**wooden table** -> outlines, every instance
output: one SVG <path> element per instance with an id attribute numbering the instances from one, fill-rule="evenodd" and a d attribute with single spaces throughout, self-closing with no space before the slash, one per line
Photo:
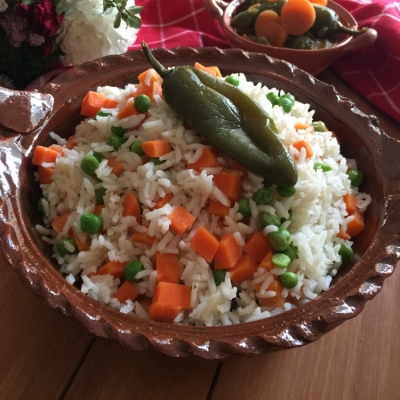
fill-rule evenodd
<path id="1" fill-rule="evenodd" d="M 59 314 L 46 306 L 44 301 L 23 288 L 16 274 L 0 258 L 0 400 L 32 400 L 61 399 L 72 400 L 93 399 L 188 400 L 263 399 L 328 400 L 394 400 L 400 398 L 400 278 L 399 267 L 385 282 L 382 290 L 373 300 L 367 303 L 363 312 L 355 318 L 344 323 L 317 341 L 302 348 L 288 350 L 253 358 L 232 357 L 224 361 L 208 361 L 189 359 L 174 359 L 155 352 L 131 352 L 114 342 L 97 338 L 90 334 L 76 321 Z M 380 112 L 348 87 L 329 70 L 318 76 L 321 80 L 335 85 L 341 94 L 352 99 L 361 110 L 368 114 L 374 114 L 380 119 L 380 125 L 387 133 L 400 139 L 400 124 Z"/>

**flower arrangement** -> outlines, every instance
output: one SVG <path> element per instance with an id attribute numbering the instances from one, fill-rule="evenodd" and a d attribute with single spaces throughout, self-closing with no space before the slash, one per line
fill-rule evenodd
<path id="1" fill-rule="evenodd" d="M 141 24 L 141 20 L 139 15 L 142 10 L 142 6 L 135 6 L 134 0 L 0 0 L 0 86 L 21 89 L 45 71 L 54 67 L 59 63 L 63 65 L 77 65 L 106 55 L 119 54 L 127 51 L 128 46 L 134 42 Z"/>

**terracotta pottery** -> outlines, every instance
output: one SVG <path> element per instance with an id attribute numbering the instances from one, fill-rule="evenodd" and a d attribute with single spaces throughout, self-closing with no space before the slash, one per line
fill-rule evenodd
<path id="1" fill-rule="evenodd" d="M 122 86 L 137 79 L 137 75 L 149 67 L 142 52 L 137 51 L 118 56 L 109 56 L 68 71 L 46 85 L 42 91 L 45 99 L 54 98 L 53 111 L 44 118 L 41 126 L 22 134 L 17 132 L 19 125 L 0 128 L 0 227 L 2 251 L 6 260 L 16 271 L 25 285 L 35 293 L 43 297 L 49 306 L 80 321 L 90 332 L 101 337 L 115 340 L 130 349 L 141 350 L 152 348 L 174 357 L 195 356 L 207 359 L 219 359 L 234 354 L 253 356 L 275 350 L 286 349 L 305 345 L 316 340 L 346 320 L 361 312 L 365 303 L 379 292 L 385 279 L 392 274 L 400 255 L 399 227 L 400 223 L 400 196 L 399 192 L 400 172 L 398 165 L 399 142 L 388 136 L 379 128 L 376 118 L 365 115 L 349 99 L 341 97 L 332 86 L 323 83 L 289 63 L 270 58 L 263 54 L 253 54 L 235 49 L 221 50 L 214 48 L 179 48 L 174 50 L 156 49 L 153 54 L 166 66 L 200 63 L 204 65 L 218 65 L 224 75 L 236 72 L 244 72 L 250 80 L 291 92 L 299 101 L 308 103 L 316 110 L 315 119 L 324 121 L 338 136 L 344 156 L 355 159 L 366 178 L 361 190 L 371 194 L 373 200 L 365 215 L 366 228 L 354 241 L 355 261 L 342 266 L 330 289 L 302 306 L 267 319 L 232 326 L 218 327 L 192 327 L 149 321 L 126 315 L 92 300 L 66 281 L 51 260 L 51 248 L 42 241 L 34 226 L 42 220 L 36 209 L 41 190 L 33 178 L 35 168 L 30 163 L 36 145 L 50 145 L 52 141 L 48 134 L 53 131 L 64 137 L 73 134 L 75 125 L 82 119 L 80 112 L 81 101 L 88 90 L 95 90 L 100 85 Z M 11 106 L 1 109 L 1 113 L 6 111 L 17 120 L 19 109 Z M 31 96 L 26 91 L 23 96 Z"/>
<path id="2" fill-rule="evenodd" d="M 374 43 L 377 37 L 377 33 L 374 29 L 368 28 L 366 32 L 356 37 L 352 37 L 348 35 L 342 35 L 342 39 L 331 47 L 327 48 L 310 50 L 301 50 L 269 46 L 253 42 L 238 35 L 231 26 L 232 19 L 237 13 L 239 9 L 241 12 L 246 0 L 233 0 L 229 1 L 219 0 L 205 0 L 204 3 L 206 8 L 219 22 L 231 46 L 246 51 L 264 53 L 272 57 L 284 60 L 291 63 L 313 75 L 316 75 L 325 69 L 336 59 L 354 51 L 362 48 Z M 349 12 L 338 4 L 330 0 L 327 6 L 337 13 L 342 24 L 347 27 L 353 29 L 357 29 L 357 22 Z"/>

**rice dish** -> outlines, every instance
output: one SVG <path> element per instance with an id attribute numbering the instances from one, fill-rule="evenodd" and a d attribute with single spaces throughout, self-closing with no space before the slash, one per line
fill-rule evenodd
<path id="1" fill-rule="evenodd" d="M 341 155 L 339 142 L 331 131 L 315 131 L 312 126 L 314 111 L 306 104 L 295 101 L 289 113 L 269 101 L 266 94 L 273 92 L 280 96 L 284 94 L 282 90 L 247 81 L 244 74 L 238 73 L 239 88 L 261 105 L 273 119 L 279 132 L 279 137 L 297 164 L 298 177 L 294 193 L 288 197 L 280 195 L 276 185 L 270 187 L 274 197 L 266 204 L 259 204 L 254 199 L 255 194 L 266 185 L 262 178 L 254 173 L 233 168 L 232 160 L 213 148 L 173 112 L 160 95 L 156 94 L 148 111 L 123 118 L 117 116 L 139 89 L 137 85 L 129 84 L 124 88 L 106 86 L 97 88 L 97 92 L 115 101 L 117 105 L 81 122 L 72 137 L 65 140 L 52 132 L 51 137 L 63 149 L 54 161 L 40 165 L 52 170 L 51 181 L 39 184 L 46 200 L 42 202 L 43 224 L 35 226 L 44 241 L 53 246 L 54 261 L 69 283 L 74 285 L 89 297 L 124 313 L 148 319 L 148 309 L 160 279 L 155 260 L 158 254 L 174 254 L 178 259 L 179 283 L 190 288 L 190 308 L 178 311 L 172 323 L 201 326 L 230 325 L 269 317 L 291 309 L 313 299 L 328 288 L 342 261 L 340 250 L 343 243 L 352 246 L 352 238 L 341 235 L 354 218 L 347 210 L 344 195 L 351 194 L 356 200 L 358 209 L 362 214 L 372 200 L 350 182 L 348 168 L 357 169 L 355 160 L 346 159 Z M 225 235 L 233 236 L 242 257 L 246 254 L 245 245 L 256 231 L 267 237 L 280 229 L 288 230 L 297 255 L 287 267 L 264 268 L 261 260 L 257 258 L 252 276 L 239 282 L 232 281 L 230 268 L 225 270 L 220 281 L 216 283 L 213 261 L 208 261 L 193 248 L 192 241 L 201 226 L 220 240 Z M 99 269 L 109 262 L 125 263 L 138 260 L 142 267 L 132 283 L 138 295 L 132 300 L 119 301 L 115 294 L 127 278 L 98 273 Z M 245 217 L 239 212 L 239 202 L 228 198 L 216 183 L 214 176 L 232 170 L 241 175 L 241 198 L 248 199 L 249 216 Z M 159 140 L 169 142 L 169 151 L 156 160 L 136 154 L 130 149 L 134 143 Z M 185 232 L 177 233 L 171 226 L 170 214 L 181 206 L 194 217 L 194 222 Z M 81 217 L 87 213 L 100 215 L 103 228 L 97 233 L 89 234 L 81 229 Z M 198 170 L 189 168 L 201 158 L 204 149 L 214 150 L 219 165 Z M 100 154 L 104 155 L 92 177 L 82 171 L 81 164 L 86 155 Z M 124 211 L 127 192 L 134 194 L 141 205 L 140 220 Z M 117 150 L 107 141 L 112 127 L 124 128 L 124 141 Z M 72 231 L 75 241 L 88 244 L 84 251 L 76 251 L 76 245 L 66 242 L 66 254 L 59 253 L 57 245 L 62 238 L 70 237 Z M 296 286 L 289 288 L 274 284 L 285 272 L 293 272 L 297 277 Z M 280 226 L 259 224 L 263 213 L 279 216 Z M 223 216 L 208 211 L 212 200 L 226 207 L 227 213 Z M 61 229 L 57 232 L 51 224 L 61 215 L 67 216 Z M 96 208 L 96 192 L 103 187 L 105 204 Z M 304 148 L 299 149 L 293 144 L 303 139 L 313 150 L 311 157 Z M 109 159 L 115 159 L 121 169 L 117 174 Z M 157 202 L 167 196 L 169 201 L 159 207 Z M 149 82 L 154 71 L 150 69 L 144 79 Z M 327 166 L 326 170 L 314 167 L 317 163 Z M 152 239 L 145 241 L 132 239 L 145 236 Z"/>

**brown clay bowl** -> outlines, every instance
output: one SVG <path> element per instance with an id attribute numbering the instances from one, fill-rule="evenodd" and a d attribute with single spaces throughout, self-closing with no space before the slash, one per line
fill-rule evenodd
<path id="1" fill-rule="evenodd" d="M 144 320 L 120 313 L 92 300 L 66 281 L 52 262 L 50 249 L 44 244 L 35 229 L 35 224 L 41 221 L 35 208 L 41 192 L 33 179 L 34 168 L 30 164 L 35 145 L 50 145 L 49 131 L 54 131 L 65 137 L 71 134 L 81 117 L 79 112 L 82 99 L 88 90 L 95 90 L 98 85 L 111 85 L 122 86 L 129 82 L 135 82 L 138 74 L 149 67 L 141 51 L 136 51 L 118 56 L 109 56 L 68 71 L 45 86 L 42 92 L 47 100 L 54 98 L 53 110 L 44 118 L 42 125 L 24 134 L 15 133 L 9 128 L 0 130 L 0 195 L 0 227 L 2 251 L 7 261 L 16 271 L 25 285 L 35 293 L 43 297 L 49 306 L 80 321 L 90 332 L 101 337 L 113 339 L 130 349 L 141 350 L 152 348 L 174 357 L 195 356 L 207 359 L 219 359 L 234 354 L 249 356 L 259 355 L 273 350 L 286 349 L 305 345 L 316 340 L 346 320 L 360 314 L 365 303 L 379 292 L 385 279 L 392 274 L 400 255 L 399 227 L 400 219 L 399 169 L 398 164 L 399 143 L 379 129 L 377 120 L 362 113 L 351 100 L 341 97 L 332 86 L 323 83 L 289 63 L 269 58 L 264 54 L 252 54 L 235 49 L 220 50 L 215 48 L 179 48 L 174 50 L 156 49 L 153 54 L 166 66 L 200 63 L 204 65 L 218 65 L 223 73 L 243 72 L 252 80 L 291 92 L 298 100 L 309 103 L 316 111 L 315 118 L 322 120 L 338 135 L 345 156 L 355 158 L 366 179 L 362 190 L 372 195 L 373 200 L 366 213 L 366 228 L 355 240 L 354 249 L 358 257 L 351 263 L 342 266 L 329 289 L 303 306 L 267 319 L 227 327 L 189 327 Z M 16 101 L 0 106 L 16 117 Z M 29 92 L 21 94 L 25 102 L 25 116 L 30 114 Z M 22 112 L 14 121 L 25 118 Z"/>
<path id="2" fill-rule="evenodd" d="M 377 33 L 374 29 L 368 28 L 366 32 L 356 37 L 352 37 L 348 35 L 342 35 L 341 39 L 331 47 L 327 48 L 310 50 L 291 49 L 287 48 L 269 46 L 253 42 L 238 35 L 231 26 L 231 21 L 247 0 L 205 0 L 204 3 L 206 8 L 214 18 L 218 20 L 231 46 L 246 51 L 263 53 L 276 58 L 292 63 L 298 67 L 315 76 L 326 68 L 334 61 L 338 58 L 374 43 L 377 38 Z M 357 22 L 349 12 L 338 4 L 330 0 L 327 6 L 337 13 L 342 24 L 352 29 L 357 29 Z"/>

